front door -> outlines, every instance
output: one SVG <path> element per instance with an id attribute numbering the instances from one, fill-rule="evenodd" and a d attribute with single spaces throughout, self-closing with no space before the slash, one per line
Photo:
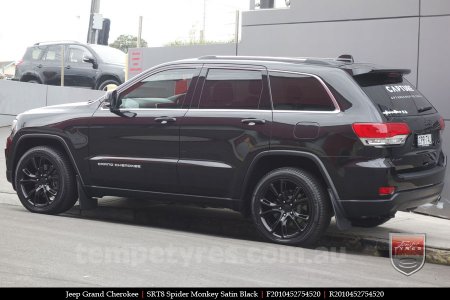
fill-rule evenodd
<path id="1" fill-rule="evenodd" d="M 156 72 L 130 86 L 126 86 L 118 91 L 120 110 L 135 113 L 135 117 L 119 116 L 113 113 L 104 105 L 94 114 L 90 129 L 90 165 L 92 185 L 113 188 L 151 191 L 160 192 L 176 192 L 177 180 L 177 163 L 179 159 L 179 126 L 187 110 L 184 106 L 190 101 L 193 88 L 193 79 L 200 70 L 194 67 L 172 69 L 168 68 Z"/>
<path id="2" fill-rule="evenodd" d="M 179 165 L 179 172 L 181 188 L 184 194 L 236 199 L 240 194 L 246 171 L 254 157 L 262 151 L 269 150 L 272 115 L 266 68 L 257 66 L 242 67 L 238 66 L 226 66 L 216 67 L 212 65 L 203 69 L 201 78 L 197 86 L 203 85 L 201 89 L 197 89 L 193 102 L 181 124 L 180 134 L 181 140 L 181 149 Z M 197 90 L 202 93 L 197 95 Z"/>
<path id="3" fill-rule="evenodd" d="M 65 86 L 73 86 L 91 88 L 95 88 L 96 77 L 99 69 L 94 69 L 93 63 L 85 62 L 83 61 L 83 57 L 94 57 L 85 47 L 78 45 L 69 45 L 68 52 L 66 56 L 65 74 Z"/>

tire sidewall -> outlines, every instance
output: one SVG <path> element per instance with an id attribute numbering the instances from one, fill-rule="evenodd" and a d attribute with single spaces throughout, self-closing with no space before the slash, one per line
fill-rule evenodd
<path id="1" fill-rule="evenodd" d="M 311 187 L 309 181 L 304 175 L 303 173 L 290 173 L 283 170 L 275 170 L 262 178 L 256 187 L 252 197 L 252 201 L 251 205 L 252 209 L 252 218 L 259 232 L 266 238 L 273 242 L 291 245 L 302 244 L 307 243 L 319 220 L 320 210 L 316 197 L 322 197 L 322 195 L 318 195 Z M 269 232 L 267 230 L 261 220 L 259 213 L 259 200 L 271 181 L 280 179 L 287 179 L 303 187 L 308 196 L 312 200 L 307 203 L 310 207 L 312 220 L 308 224 L 306 229 L 298 236 L 290 239 L 286 239 L 275 237 Z"/>
<path id="2" fill-rule="evenodd" d="M 70 175 L 63 161 L 59 159 L 58 155 L 50 148 L 45 149 L 40 147 L 31 149 L 24 154 L 20 159 L 17 165 L 15 176 L 15 181 L 17 193 L 20 200 L 24 207 L 33 212 L 40 213 L 46 213 L 50 214 L 56 212 L 62 208 L 65 204 L 64 200 L 66 196 L 67 190 L 67 184 L 68 180 L 71 180 Z M 54 166 L 57 170 L 59 174 L 59 179 L 60 187 L 57 195 L 55 200 L 49 205 L 45 207 L 36 207 L 29 203 L 22 191 L 22 188 L 20 182 L 21 177 L 20 173 L 23 168 L 25 164 L 31 157 L 37 155 L 39 155 L 44 157 L 50 161 Z"/>
<path id="3" fill-rule="evenodd" d="M 110 84 L 114 84 L 118 86 L 121 84 L 116 80 L 110 79 L 109 79 L 107 80 L 106 80 L 100 83 L 98 87 L 98 90 L 103 90 L 106 86 Z"/>

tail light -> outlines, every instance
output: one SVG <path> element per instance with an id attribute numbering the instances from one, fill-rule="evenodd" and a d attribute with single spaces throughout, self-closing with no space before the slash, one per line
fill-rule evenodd
<path id="1" fill-rule="evenodd" d="M 380 196 L 384 196 L 391 195 L 395 193 L 396 187 L 392 186 L 386 186 L 382 187 L 379 187 L 378 192 L 378 193 Z"/>
<path id="2" fill-rule="evenodd" d="M 23 59 L 19 60 L 14 64 L 17 66 L 18 66 L 23 63 Z"/>
<path id="3" fill-rule="evenodd" d="M 411 132 L 408 125 L 405 123 L 354 123 L 352 126 L 355 133 L 360 139 L 363 144 L 367 146 L 378 146 L 399 145 L 403 145 Z"/>
<path id="4" fill-rule="evenodd" d="M 439 122 L 441 131 L 442 129 L 442 132 L 445 128 L 445 120 L 442 118 L 444 117 L 440 117 Z"/>

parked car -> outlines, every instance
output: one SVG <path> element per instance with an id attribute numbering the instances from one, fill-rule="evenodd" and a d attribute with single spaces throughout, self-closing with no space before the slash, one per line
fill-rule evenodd
<path id="1" fill-rule="evenodd" d="M 419 91 L 403 77 L 410 70 L 383 68 L 368 64 L 356 64 L 349 56 L 336 59 L 298 59 L 265 57 L 227 57 L 210 56 L 164 64 L 146 71 L 120 86 L 97 101 L 35 109 L 19 115 L 13 125 L 6 147 L 7 178 L 13 185 L 23 205 L 32 212 L 51 214 L 61 213 L 71 208 L 79 197 L 82 208 L 95 206 L 95 199 L 108 195 L 200 203 L 209 206 L 231 208 L 251 217 L 262 236 L 273 242 L 306 246 L 314 243 L 327 228 L 334 214 L 339 228 L 345 229 L 352 225 L 370 227 L 379 225 L 393 217 L 398 210 L 409 210 L 426 203 L 437 201 L 443 188 L 446 160 L 441 148 L 444 122 L 436 110 Z"/>
<path id="2" fill-rule="evenodd" d="M 124 82 L 125 74 L 125 54 L 120 50 L 107 46 L 91 44 L 85 44 L 69 41 L 57 42 L 37 43 L 27 49 L 23 58 L 17 63 L 16 68 L 15 79 L 23 82 L 38 83 L 52 85 L 61 85 L 61 71 L 62 57 L 64 53 L 64 86 L 75 86 L 101 90 L 106 90 L 109 84 L 117 86 Z"/>

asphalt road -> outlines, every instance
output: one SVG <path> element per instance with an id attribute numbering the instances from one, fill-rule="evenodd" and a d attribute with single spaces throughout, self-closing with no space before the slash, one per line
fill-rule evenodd
<path id="1" fill-rule="evenodd" d="M 407 277 L 394 270 L 389 259 L 385 258 L 348 254 L 320 249 L 306 249 L 274 245 L 262 242 L 203 234 L 150 226 L 139 226 L 120 223 L 73 218 L 69 216 L 49 216 L 30 213 L 20 206 L 0 204 L 0 286 L 7 286 L 280 286 L 446 286 L 450 281 L 449 267 L 439 265 L 427 264 L 417 273 Z"/>

